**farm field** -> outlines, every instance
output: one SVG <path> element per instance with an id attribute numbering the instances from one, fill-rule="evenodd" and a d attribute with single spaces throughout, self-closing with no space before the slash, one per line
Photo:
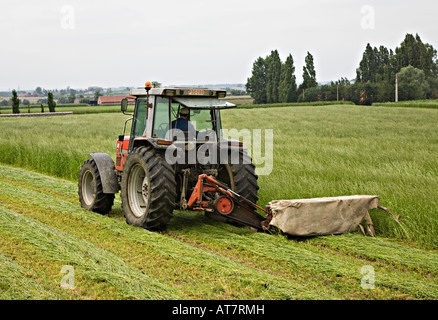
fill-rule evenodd
<path id="1" fill-rule="evenodd" d="M 97 106 L 85 105 L 73 105 L 75 104 L 70 105 L 61 105 L 56 107 L 55 112 L 67 112 L 71 111 L 75 114 L 85 114 L 108 113 L 120 113 L 120 105 Z M 20 114 L 35 113 L 41 113 L 41 107 L 37 105 L 35 106 L 30 106 L 30 109 L 26 106 L 20 106 Z M 11 114 L 12 112 L 11 107 L 0 107 L 0 114 Z M 129 105 L 127 112 L 133 112 L 134 109 L 134 105 Z M 44 113 L 49 113 L 49 110 L 46 104 L 44 107 Z"/>
<path id="2" fill-rule="evenodd" d="M 5 299 L 378 299 L 438 299 L 438 254 L 437 250 L 438 216 L 438 110 L 332 105 L 228 110 L 222 113 L 224 128 L 249 129 L 273 129 L 274 136 L 272 173 L 259 176 L 259 205 L 264 206 L 271 200 L 359 194 L 375 194 L 381 196 L 381 204 L 403 218 L 399 223 L 380 211 L 370 211 L 377 234 L 376 238 L 365 237 L 358 233 L 302 239 L 289 238 L 279 234 L 254 233 L 247 229 L 211 221 L 201 213 L 177 211 L 166 232 L 156 233 L 129 226 L 125 222 L 118 195 L 111 214 L 104 216 L 81 209 L 78 201 L 76 180 L 81 165 L 90 152 L 102 151 L 115 157 L 115 143 L 128 116 L 121 114 L 96 114 L 34 119 L 22 118 L 0 119 L 0 298 Z M 61 270 L 67 264 L 75 269 L 75 289 L 62 289 L 60 283 L 64 275 Z M 371 266 L 375 272 L 375 288 L 366 290 L 361 285 L 363 266 Z"/>
<path id="3" fill-rule="evenodd" d="M 430 99 L 428 100 L 417 100 L 403 101 L 393 102 L 377 103 L 373 103 L 373 106 L 394 107 L 399 107 L 420 108 L 438 108 L 438 100 L 436 99 Z"/>
<path id="4" fill-rule="evenodd" d="M 249 104 L 253 103 L 254 99 L 249 95 L 244 95 L 240 96 L 227 96 L 226 100 L 232 103 L 240 105 L 241 104 Z"/>

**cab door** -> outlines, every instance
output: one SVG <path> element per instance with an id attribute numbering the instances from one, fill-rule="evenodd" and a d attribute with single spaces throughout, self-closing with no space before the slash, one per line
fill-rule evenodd
<path id="1" fill-rule="evenodd" d="M 146 99 L 137 99 L 136 103 L 131 132 L 129 147 L 129 152 L 131 152 L 134 139 L 137 138 L 145 136 L 147 125 L 148 110 L 147 106 Z"/>

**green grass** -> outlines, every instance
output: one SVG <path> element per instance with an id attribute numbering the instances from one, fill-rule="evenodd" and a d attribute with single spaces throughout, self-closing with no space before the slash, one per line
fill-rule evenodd
<path id="1" fill-rule="evenodd" d="M 88 153 L 101 151 L 106 152 L 115 158 L 115 145 L 118 134 L 122 133 L 123 123 L 127 116 L 119 113 L 115 114 L 86 115 L 46 118 L 20 118 L 0 119 L 2 129 L 0 135 L 0 150 L 7 152 L 1 156 L 0 162 L 31 169 L 57 177 L 62 177 L 74 181 L 77 177 L 82 162 L 89 158 Z"/>
<path id="2" fill-rule="evenodd" d="M 45 118 L 16 118 L 0 119 L 0 162 L 13 167 L 0 166 L 0 299 L 11 299 L 438 299 L 438 202 L 438 110 L 426 109 L 360 107 L 348 105 L 328 105 L 249 109 L 238 108 L 221 112 L 224 128 L 274 129 L 273 168 L 271 174 L 259 176 L 259 205 L 264 206 L 271 200 L 359 194 L 375 194 L 381 196 L 381 204 L 402 217 L 400 224 L 381 210 L 370 211 L 378 238 L 363 237 L 358 233 L 297 240 L 274 234 L 252 233 L 249 229 L 213 222 L 200 213 L 176 211 L 166 233 L 155 233 L 129 226 L 125 222 L 118 195 L 110 215 L 103 216 L 80 208 L 77 193 L 77 176 L 82 162 L 89 157 L 88 152 L 107 152 L 114 160 L 116 138 L 122 132 L 125 114 L 95 114 Z M 361 267 L 371 264 L 376 272 L 376 288 L 368 291 L 361 288 Z M 64 290 L 59 286 L 63 275 L 60 271 L 65 264 L 75 268 L 76 286 L 75 290 Z"/>
<path id="3" fill-rule="evenodd" d="M 55 110 L 57 112 L 66 112 L 71 111 L 75 114 L 85 114 L 108 113 L 120 113 L 120 105 L 98 106 L 93 106 L 86 104 L 68 104 L 64 105 L 58 105 Z M 30 108 L 30 113 L 41 113 L 41 107 L 38 105 L 31 105 Z M 0 114 L 11 114 L 12 112 L 11 107 L 0 107 Z M 20 113 L 25 114 L 29 112 L 29 108 L 26 106 L 20 106 Z M 134 109 L 134 105 L 128 105 L 128 113 L 132 113 Z M 49 110 L 47 106 L 44 106 L 44 113 L 49 113 Z"/>
<path id="4" fill-rule="evenodd" d="M 259 177 L 261 205 L 275 199 L 295 199 L 315 197 L 360 194 L 369 194 L 381 196 L 381 204 L 391 209 L 393 213 L 402 215 L 402 220 L 400 224 L 379 210 L 371 213 L 374 222 L 379 234 L 419 243 L 432 247 L 438 246 L 438 134 L 438 114 L 436 110 L 420 109 L 377 108 L 353 106 L 325 106 L 264 109 L 259 111 L 231 110 L 227 113 L 238 130 L 251 125 L 255 127 L 274 129 L 274 165 L 271 174 Z M 224 121 L 224 127 L 231 122 Z"/>
<path id="5" fill-rule="evenodd" d="M 257 128 L 274 130 L 273 169 L 270 175 L 259 176 L 259 187 L 260 205 L 264 206 L 271 200 L 359 194 L 374 194 L 381 197 L 381 204 L 391 209 L 393 213 L 402 216 L 402 222 L 398 223 L 380 210 L 371 212 L 378 234 L 408 241 L 427 247 L 436 247 L 438 243 L 438 129 L 436 125 L 438 114 L 436 110 L 423 109 L 378 108 L 343 105 L 334 106 L 252 109 L 248 110 L 239 108 L 222 112 L 224 128 Z M 123 123 L 127 116 L 120 114 L 100 114 L 96 115 L 79 115 L 51 118 L 26 118 L 0 119 L 0 162 L 75 181 L 81 165 L 89 157 L 88 152 L 107 152 L 114 160 L 116 137 L 122 133 Z"/>
<path id="6" fill-rule="evenodd" d="M 248 103 L 238 104 L 238 108 L 252 109 L 259 108 L 285 107 L 304 106 L 320 106 L 341 105 L 354 105 L 354 103 L 350 101 L 316 101 L 314 102 L 294 102 L 284 103 L 262 104 L 254 104 Z M 223 99 L 226 100 L 228 99 Z"/>
<path id="7" fill-rule="evenodd" d="M 211 221 L 198 212 L 176 212 L 166 232 L 157 233 L 126 225 L 118 197 L 111 214 L 104 216 L 80 208 L 76 195 L 76 183 L 37 174 L 26 170 L 0 166 L 0 294 L 1 299 L 261 299 L 436 299 L 438 295 L 438 254 L 381 238 L 370 238 L 355 234 L 314 238 L 299 241 L 288 239 L 280 235 L 254 233 L 247 229 Z M 63 275 L 60 271 L 65 264 L 75 269 L 75 288 L 66 290 L 59 287 Z M 364 265 L 373 267 L 375 272 L 375 289 L 366 290 L 359 285 L 363 276 L 361 269 Z"/>
<path id="8" fill-rule="evenodd" d="M 398 107 L 419 108 L 438 108 L 438 100 L 435 100 L 431 99 L 429 100 L 417 100 L 403 101 L 395 102 L 377 103 L 373 103 L 372 106 L 385 107 Z"/>

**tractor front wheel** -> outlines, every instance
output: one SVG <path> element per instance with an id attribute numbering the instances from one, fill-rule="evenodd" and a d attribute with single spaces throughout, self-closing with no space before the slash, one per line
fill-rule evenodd
<path id="1" fill-rule="evenodd" d="M 102 183 L 99 171 L 97 167 L 96 163 L 94 159 L 89 159 L 84 162 L 82 166 L 79 174 L 78 185 L 78 190 L 79 198 L 81 206 L 91 211 L 96 212 L 102 214 L 107 214 L 111 210 L 114 200 L 114 194 L 107 194 L 103 193 Z"/>

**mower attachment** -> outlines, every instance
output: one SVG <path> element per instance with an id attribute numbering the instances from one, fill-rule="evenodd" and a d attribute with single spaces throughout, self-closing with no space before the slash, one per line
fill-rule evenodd
<path id="1" fill-rule="evenodd" d="M 400 216 L 395 216 L 386 208 L 379 205 L 379 197 L 374 195 L 353 195 L 349 196 L 329 197 L 304 199 L 286 200 L 274 200 L 268 203 L 267 208 L 272 215 L 270 224 L 277 227 L 283 232 L 293 236 L 313 236 L 348 233 L 355 231 L 359 227 L 364 235 L 375 236 L 372 219 L 367 211 L 379 208 L 391 215 L 396 221 L 400 221 Z"/>
<path id="2" fill-rule="evenodd" d="M 187 203 L 187 208 L 194 210 L 201 210 L 209 212 L 214 212 L 232 221 L 255 228 L 258 230 L 268 230 L 271 217 L 270 213 L 264 209 L 260 207 L 233 191 L 226 185 L 205 174 L 201 174 L 198 178 L 198 181 Z M 265 218 L 256 211 L 260 210 L 267 214 Z"/>
<path id="3" fill-rule="evenodd" d="M 373 225 L 368 210 L 379 208 L 391 215 L 396 221 L 400 221 L 400 216 L 394 216 L 387 208 L 379 206 L 379 196 L 361 195 L 290 200 L 273 200 L 267 204 L 266 210 L 231 190 L 228 186 L 206 174 L 201 174 L 185 207 L 192 210 L 201 210 L 218 214 L 231 221 L 246 225 L 261 231 L 266 231 L 272 226 L 276 227 L 285 233 L 294 236 L 313 236 L 345 233 L 354 231 L 359 227 L 364 235 L 367 233 L 371 236 L 375 236 Z M 257 210 L 264 212 L 265 216 L 259 214 Z"/>

